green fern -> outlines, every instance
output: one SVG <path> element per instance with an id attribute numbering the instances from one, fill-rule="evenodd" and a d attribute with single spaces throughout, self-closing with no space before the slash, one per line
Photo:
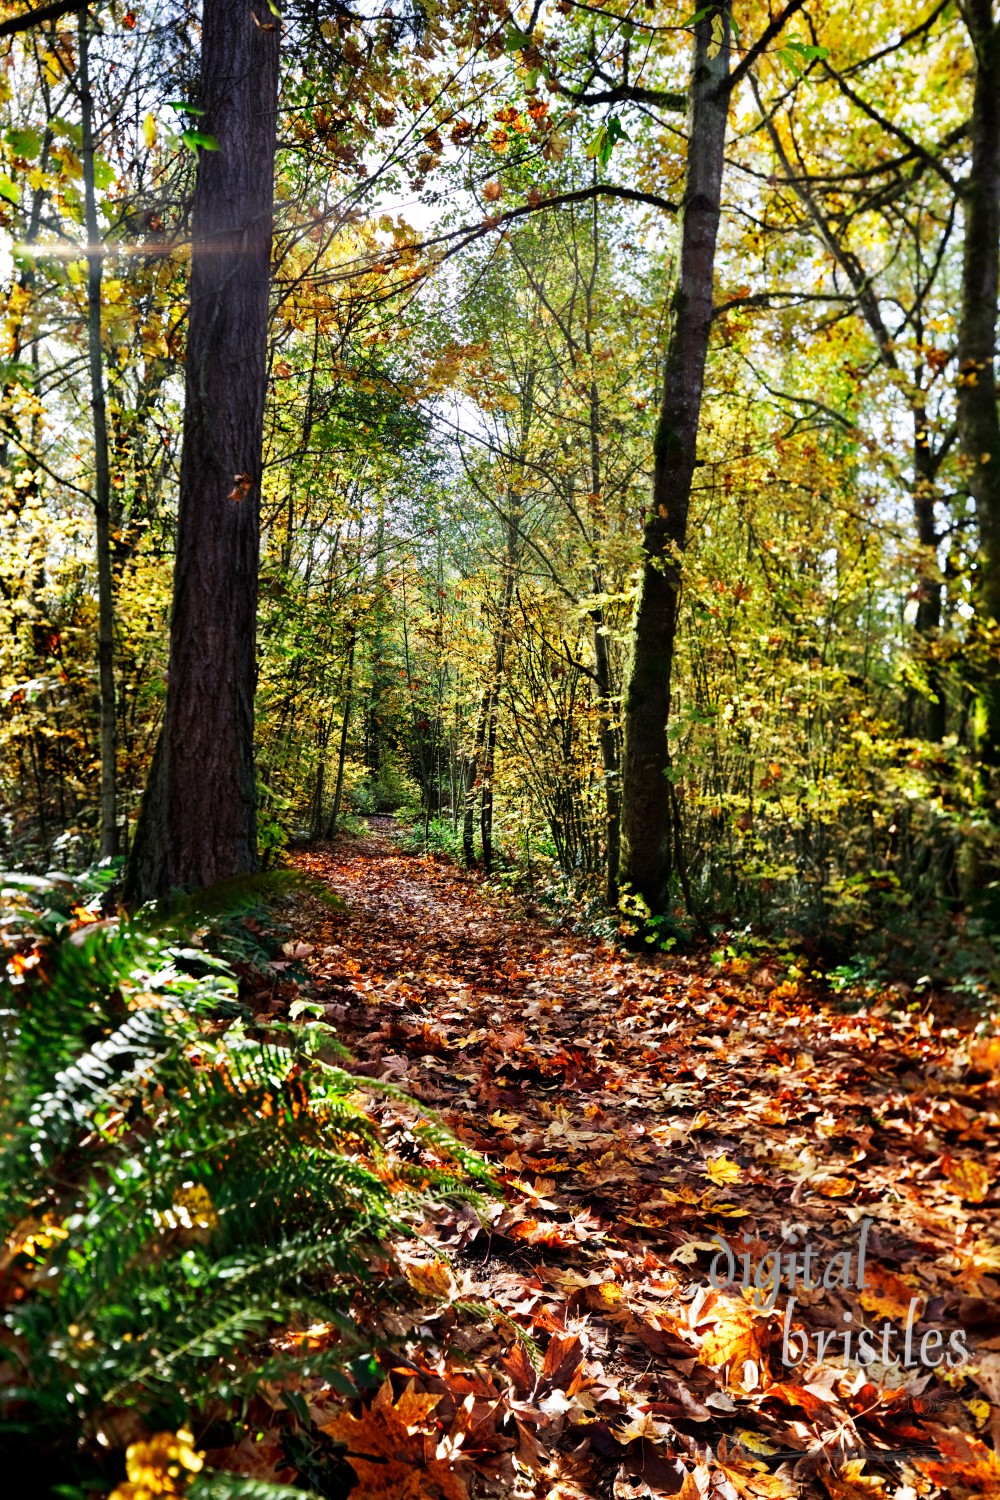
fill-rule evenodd
<path id="1" fill-rule="evenodd" d="M 183 963 L 192 931 L 293 884 L 273 877 L 229 883 L 206 895 L 73 931 L 73 894 L 64 882 L 4 881 L 1 916 L 7 943 L 22 956 L 1 1004 L 0 1183 L 4 1237 L 16 1248 L 0 1266 L 0 1364 L 16 1372 L 0 1382 L 0 1448 L 31 1438 L 68 1449 L 95 1432 L 103 1411 L 134 1408 L 151 1424 L 175 1428 L 212 1403 L 238 1403 L 290 1362 L 268 1344 L 271 1331 L 304 1318 L 340 1330 L 340 1348 L 310 1358 L 306 1368 L 344 1379 L 344 1367 L 371 1347 L 351 1319 L 355 1297 L 390 1240 L 412 1232 L 433 1201 L 475 1194 L 491 1184 L 485 1165 L 422 1110 L 407 1132 L 424 1159 L 400 1163 L 359 1101 L 359 1079 L 329 1059 L 330 1029 L 317 1022 L 273 1028 L 265 1041 L 248 1033 L 239 1015 L 238 984 L 226 963 L 200 947 L 197 965 Z M 201 1476 L 189 1492 L 203 1500 L 303 1494 L 219 1476 Z M 365 1078 L 362 1089 L 385 1093 L 410 1112 L 419 1108 L 397 1090 Z"/>

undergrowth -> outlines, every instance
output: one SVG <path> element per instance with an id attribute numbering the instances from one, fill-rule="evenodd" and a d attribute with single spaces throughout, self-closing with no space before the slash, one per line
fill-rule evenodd
<path id="1" fill-rule="evenodd" d="M 280 1381 L 294 1361 L 297 1380 L 316 1378 L 347 1394 L 371 1360 L 371 1340 L 352 1314 L 359 1291 L 387 1272 L 391 1240 L 409 1233 L 433 1201 L 474 1194 L 488 1179 L 480 1161 L 433 1123 L 410 1123 L 404 1161 L 369 1115 L 330 1028 L 317 1018 L 257 1025 L 241 998 L 232 962 L 254 963 L 254 922 L 239 921 L 288 877 L 233 883 L 164 909 L 102 918 L 98 889 L 64 880 L 3 876 L 0 923 L 7 975 L 0 992 L 0 1188 L 4 1246 L 0 1256 L 0 1454 L 7 1473 L 31 1472 L 33 1494 L 103 1495 L 124 1476 L 124 1449 L 129 1448 L 129 1480 L 114 1491 L 119 1500 L 163 1492 L 223 1500 L 234 1495 L 301 1494 L 184 1466 L 185 1433 L 204 1433 L 225 1414 L 244 1410 L 262 1381 Z M 271 1333 L 318 1323 L 338 1331 L 334 1347 L 305 1356 L 280 1351 Z M 177 1490 L 132 1480 L 132 1469 L 152 1472 L 163 1453 L 174 1453 Z"/>

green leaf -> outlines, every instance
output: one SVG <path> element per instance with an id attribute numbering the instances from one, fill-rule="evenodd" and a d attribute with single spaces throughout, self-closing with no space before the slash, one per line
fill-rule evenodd
<path id="1" fill-rule="evenodd" d="M 789 47 L 786 46 L 779 49 L 777 55 L 793 72 L 799 79 L 803 76 L 802 71 L 798 64 L 795 54 Z"/>
<path id="2" fill-rule="evenodd" d="M 94 161 L 94 177 L 96 188 L 103 190 L 112 185 L 116 179 L 116 175 L 110 163 L 95 154 Z"/>
<path id="3" fill-rule="evenodd" d="M 796 54 L 805 61 L 822 60 L 830 55 L 830 49 L 825 47 L 804 44 L 795 40 L 786 42 L 784 50 L 788 50 Z"/>
<path id="4" fill-rule="evenodd" d="M 301 1393 L 285 1389 L 281 1393 L 281 1398 L 290 1411 L 294 1414 L 304 1428 L 308 1429 L 311 1425 L 311 1420 L 307 1403 Z"/>
<path id="5" fill-rule="evenodd" d="M 278 6 L 275 2 L 275 0 L 267 0 L 268 7 L 272 15 L 280 19 L 282 14 Z"/>
<path id="6" fill-rule="evenodd" d="M 289 1018 L 294 1021 L 304 1014 L 322 1017 L 324 1013 L 323 1005 L 300 998 L 293 1001 L 289 1009 Z"/>
<path id="7" fill-rule="evenodd" d="M 41 136 L 39 132 L 31 128 L 15 129 L 7 130 L 4 138 L 5 142 L 16 156 L 31 160 L 37 158 L 41 150 Z"/>
<path id="8" fill-rule="evenodd" d="M 15 205 L 20 202 L 20 190 L 8 174 L 0 174 L 0 197 Z"/>
<path id="9" fill-rule="evenodd" d="M 513 26 L 508 29 L 505 37 L 504 48 L 505 53 L 510 54 L 524 50 L 531 45 L 532 33 L 522 31 Z"/>
<path id="10" fill-rule="evenodd" d="M 0 361 L 0 380 L 5 384 L 18 384 L 24 387 L 30 387 L 35 381 L 35 370 L 30 364 L 14 361 Z"/>
<path id="11" fill-rule="evenodd" d="M 591 159 L 598 158 L 603 150 L 607 135 L 607 129 L 606 125 L 602 123 L 597 130 L 586 148 L 586 158 Z"/>
<path id="12" fill-rule="evenodd" d="M 680 28 L 686 28 L 694 26 L 711 13 L 714 7 L 710 5 L 701 8 L 695 12 L 690 16 L 678 24 Z"/>
<path id="13" fill-rule="evenodd" d="M 624 21 L 620 28 L 621 34 L 626 41 L 631 40 L 635 32 L 635 25 L 629 21 Z"/>
<path id="14" fill-rule="evenodd" d="M 198 117 L 202 116 L 207 112 L 203 108 L 196 106 L 185 101 L 172 100 L 167 102 L 167 106 L 179 113 L 183 113 L 193 117 Z"/>
<path id="15" fill-rule="evenodd" d="M 204 132 L 192 130 L 187 130 L 182 133 L 181 138 L 185 146 L 196 152 L 199 148 L 210 151 L 220 150 L 220 144 L 214 136 Z"/>
<path id="16" fill-rule="evenodd" d="M 590 159 L 597 159 L 602 168 L 606 167 L 617 142 L 630 139 L 617 116 L 612 116 L 597 129 L 586 149 L 586 156 Z"/>

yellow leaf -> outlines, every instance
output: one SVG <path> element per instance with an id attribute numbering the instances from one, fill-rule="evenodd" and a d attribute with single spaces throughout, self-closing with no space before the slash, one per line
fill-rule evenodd
<path id="1" fill-rule="evenodd" d="M 976 1423 L 977 1427 L 982 1427 L 989 1418 L 991 1410 L 990 1404 L 981 1397 L 974 1397 L 965 1404 Z"/>
<path id="2" fill-rule="evenodd" d="M 713 1324 L 705 1334 L 698 1355 L 699 1362 L 714 1368 L 728 1367 L 728 1384 L 730 1388 L 747 1391 L 756 1388 L 760 1382 L 760 1371 L 765 1368 L 765 1361 L 758 1335 L 758 1323 L 750 1306 L 739 1300 L 726 1298 L 719 1300 L 712 1312 Z"/>
<path id="3" fill-rule="evenodd" d="M 968 1158 L 957 1159 L 945 1156 L 941 1161 L 942 1170 L 951 1184 L 956 1195 L 965 1201 L 972 1203 L 982 1203 L 988 1194 L 990 1189 L 989 1173 L 983 1164 Z"/>
<path id="4" fill-rule="evenodd" d="M 589 1310 L 597 1312 L 613 1312 L 619 1308 L 623 1300 L 623 1289 L 616 1281 L 606 1281 L 596 1286 L 592 1285 L 585 1288 L 583 1299 L 585 1305 Z"/>
<path id="5" fill-rule="evenodd" d="M 423 1298 L 436 1301 L 449 1300 L 456 1294 L 457 1286 L 450 1265 L 441 1257 L 428 1262 L 414 1262 L 404 1267 L 404 1273 L 408 1282 Z"/>
<path id="6" fill-rule="evenodd" d="M 143 136 L 145 144 L 148 150 L 152 150 L 156 145 L 158 137 L 158 129 L 156 121 L 151 112 L 146 115 L 143 124 Z"/>
<path id="7" fill-rule="evenodd" d="M 126 1457 L 127 1483 L 115 1489 L 108 1500 L 143 1500 L 162 1495 L 178 1495 L 183 1493 L 188 1476 L 200 1473 L 204 1463 L 203 1455 L 194 1449 L 193 1434 L 181 1428 L 177 1433 L 163 1432 L 128 1447 Z"/>
<path id="8" fill-rule="evenodd" d="M 709 1159 L 706 1165 L 705 1173 L 716 1185 L 721 1186 L 742 1181 L 743 1177 L 743 1172 L 739 1165 L 731 1160 L 724 1153 L 716 1157 Z"/>
<path id="9" fill-rule="evenodd" d="M 813 1184 L 814 1190 L 819 1194 L 825 1197 L 846 1197 L 853 1193 L 855 1185 L 852 1180 L 844 1176 L 832 1176 L 816 1180 Z"/>

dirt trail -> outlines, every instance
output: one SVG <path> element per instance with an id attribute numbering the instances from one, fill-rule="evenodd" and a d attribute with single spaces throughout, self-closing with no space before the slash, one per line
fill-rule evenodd
<path id="1" fill-rule="evenodd" d="M 997 1181 L 1000 1090 L 996 1049 L 970 1042 L 889 991 L 855 1014 L 821 1000 L 810 985 L 763 964 L 638 960 L 527 919 L 451 864 L 400 853 L 385 831 L 298 858 L 349 903 L 347 918 L 317 917 L 312 968 L 320 997 L 362 1072 L 398 1082 L 497 1165 L 508 1192 L 486 1232 L 462 1212 L 441 1221 L 434 1233 L 456 1268 L 449 1297 L 490 1302 L 525 1331 L 545 1360 L 539 1373 L 504 1328 L 440 1306 L 426 1324 L 442 1345 L 478 1362 L 477 1429 L 451 1467 L 461 1486 L 544 1497 L 662 1495 L 885 1497 L 1000 1495 L 1000 1258 Z M 455 1360 L 423 1354 L 424 1390 L 455 1392 Z M 741 1282 L 758 1272 L 766 1295 L 776 1252 L 780 1255 L 778 1300 L 770 1311 L 755 1308 Z M 425 1477 L 424 1495 L 448 1494 Z M 859 1329 L 870 1329 L 859 1364 Z"/>

